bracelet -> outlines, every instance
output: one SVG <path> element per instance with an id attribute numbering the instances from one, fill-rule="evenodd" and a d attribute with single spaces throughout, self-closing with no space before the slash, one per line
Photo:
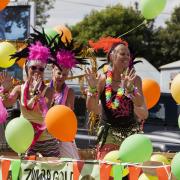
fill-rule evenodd
<path id="1" fill-rule="evenodd" d="M 126 90 L 128 94 L 133 93 L 135 86 L 134 87 L 133 83 L 129 89 L 126 88 Z"/>
<path id="2" fill-rule="evenodd" d="M 87 94 L 87 96 L 94 97 L 98 97 L 98 95 L 97 91 L 93 93 L 92 93 L 88 91 Z"/>
<path id="3" fill-rule="evenodd" d="M 127 97 L 129 97 L 131 99 L 134 97 L 132 96 L 136 96 L 138 92 L 138 88 L 134 86 L 133 85 L 133 90 L 131 92 L 127 92 Z"/>
<path id="4" fill-rule="evenodd" d="M 134 87 L 133 93 L 135 97 L 138 93 L 138 88 L 136 87 Z"/>
<path id="5" fill-rule="evenodd" d="M 89 85 L 88 90 L 90 93 L 94 93 L 97 92 L 97 88 L 95 87 L 90 87 Z"/>

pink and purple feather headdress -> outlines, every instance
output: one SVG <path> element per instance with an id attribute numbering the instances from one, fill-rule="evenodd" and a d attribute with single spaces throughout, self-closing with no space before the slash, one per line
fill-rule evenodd
<path id="1" fill-rule="evenodd" d="M 53 52 L 53 48 L 52 44 L 54 40 L 54 38 L 52 39 L 49 38 L 44 31 L 44 29 L 43 28 L 41 32 L 35 29 L 33 29 L 35 33 L 31 33 L 28 39 L 26 40 L 27 46 L 19 51 L 11 55 L 11 59 L 16 59 L 16 61 L 20 60 L 22 58 L 26 58 L 26 65 L 30 66 L 35 65 L 40 65 L 45 67 L 47 63 L 54 63 L 54 61 L 52 61 L 52 56 L 51 56 Z"/>
<path id="2" fill-rule="evenodd" d="M 35 44 L 31 44 L 29 48 L 29 55 L 27 59 L 27 64 L 28 66 L 37 65 L 46 66 L 47 63 L 51 53 L 50 52 L 49 47 L 48 49 L 45 45 L 44 47 L 40 41 L 36 41 L 38 42 L 35 42 Z"/>
<path id="3" fill-rule="evenodd" d="M 77 62 L 75 58 L 75 54 L 73 52 L 63 49 L 62 49 L 58 51 L 56 56 L 57 62 L 57 63 L 60 67 L 64 67 L 65 68 L 71 69 L 76 66 Z"/>
<path id="4" fill-rule="evenodd" d="M 63 36 L 61 35 L 62 36 L 58 36 L 56 40 L 54 40 L 53 45 L 52 59 L 52 63 L 58 67 L 60 69 L 64 67 L 65 68 L 72 69 L 73 67 L 77 68 L 81 68 L 77 65 L 84 64 L 89 64 L 86 59 L 83 52 L 85 51 L 84 46 L 83 48 L 82 44 L 74 43 L 73 39 L 70 43 L 67 39 L 66 43 L 62 41 L 61 37 Z"/>

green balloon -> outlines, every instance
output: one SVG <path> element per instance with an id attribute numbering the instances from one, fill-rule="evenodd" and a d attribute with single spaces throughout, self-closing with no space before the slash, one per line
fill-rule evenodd
<path id="1" fill-rule="evenodd" d="M 150 139 L 145 136 L 141 134 L 135 134 L 126 138 L 122 143 L 120 147 L 120 151 L 119 158 L 122 162 L 130 162 L 135 163 L 144 162 L 150 160 L 151 155 L 153 151 L 153 147 L 151 142 Z"/>
<path id="2" fill-rule="evenodd" d="M 10 121 L 7 125 L 5 131 L 5 137 L 8 144 L 15 152 L 19 153 L 23 153 L 28 149 L 32 142 L 34 137 L 34 130 L 30 122 L 24 118 L 23 117 L 19 117 Z"/>
<path id="3" fill-rule="evenodd" d="M 176 180 L 180 180 L 180 152 L 178 152 L 174 157 L 171 163 L 171 171 L 176 178 L 178 179 Z"/>
<path id="4" fill-rule="evenodd" d="M 50 28 L 45 28 L 47 29 L 44 29 L 45 34 L 51 39 L 58 35 L 58 33 L 54 30 Z M 55 39 L 58 40 L 58 39 L 59 38 Z"/>
<path id="5" fill-rule="evenodd" d="M 153 19 L 161 13 L 165 7 L 166 3 L 167 0 L 141 0 L 140 3 L 140 9 L 141 13 L 144 17 L 146 19 Z"/>
<path id="6" fill-rule="evenodd" d="M 0 44 L 0 67 L 5 68 L 11 67 L 15 62 L 15 59 L 10 59 L 11 57 L 10 55 L 15 53 L 16 52 L 16 48 L 10 43 L 8 42 L 3 42 L 1 43 Z"/>
<path id="7" fill-rule="evenodd" d="M 178 121 L 178 126 L 180 129 L 180 116 L 179 114 Z"/>

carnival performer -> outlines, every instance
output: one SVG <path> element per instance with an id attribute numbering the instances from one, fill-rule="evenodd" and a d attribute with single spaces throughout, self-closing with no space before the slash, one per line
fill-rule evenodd
<path id="1" fill-rule="evenodd" d="M 20 51 L 12 55 L 12 58 L 16 58 L 18 60 L 22 58 L 26 58 L 25 68 L 27 75 L 27 79 L 23 84 L 15 86 L 10 92 L 10 88 L 12 87 L 12 81 L 10 77 L 7 73 L 0 73 L 1 79 L 0 78 L 1 88 L 3 88 L 7 95 L 3 97 L 3 103 L 5 107 L 11 107 L 18 99 L 20 105 L 21 115 L 29 121 L 30 121 L 33 127 L 35 132 L 35 136 L 33 141 L 27 152 L 28 155 L 36 155 L 36 153 L 40 153 L 43 157 L 59 157 L 60 155 L 59 146 L 59 142 L 49 134 L 46 128 L 44 121 L 44 117 L 47 111 L 51 107 L 54 91 L 53 89 L 46 86 L 43 80 L 44 72 L 47 64 L 51 57 L 51 50 L 49 44 L 48 39 L 44 31 L 42 33 L 36 30 L 35 29 L 35 33 L 31 34 L 28 40 L 28 43 L 26 47 Z"/>
<path id="2" fill-rule="evenodd" d="M 137 119 L 145 119 L 148 117 L 148 111 L 145 105 L 144 99 L 142 91 L 142 82 L 140 77 L 136 75 L 134 68 L 130 66 L 131 58 L 130 53 L 127 42 L 121 40 L 120 42 L 114 43 L 108 53 L 108 61 L 110 65 L 106 73 L 102 75 L 97 78 L 96 74 L 92 70 L 88 68 L 86 71 L 86 79 L 89 86 L 87 96 L 87 102 L 86 102 L 88 110 L 96 113 L 101 115 L 101 119 L 98 134 L 97 159 L 103 159 L 106 154 L 111 151 L 119 149 L 121 144 L 124 139 L 133 134 L 141 132 L 138 121 L 135 116 L 135 112 L 141 117 Z"/>
<path id="3" fill-rule="evenodd" d="M 52 65 L 52 79 L 50 83 L 50 88 L 53 88 L 55 91 L 53 104 L 56 105 L 63 105 L 67 106 L 73 110 L 74 110 L 74 106 L 75 96 L 73 89 L 68 87 L 68 86 L 65 82 L 72 69 L 78 66 L 78 64 L 86 64 L 86 61 L 82 58 L 77 58 L 76 56 L 81 52 L 81 48 L 77 48 L 77 50 L 74 46 L 74 42 L 69 43 L 67 42 L 66 44 L 61 41 L 61 39 L 59 39 L 59 43 L 57 45 L 55 41 L 54 47 L 55 51 L 54 56 L 55 62 L 56 60 L 56 65 Z M 63 142 L 59 141 L 60 147 L 60 151 L 61 157 L 66 158 L 68 158 L 79 159 L 78 150 L 75 141 L 69 142 Z M 67 120 L 68 122 L 68 118 L 67 116 Z"/>

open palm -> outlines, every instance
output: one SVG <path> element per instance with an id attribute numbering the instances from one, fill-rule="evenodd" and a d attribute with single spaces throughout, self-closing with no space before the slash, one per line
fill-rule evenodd
<path id="1" fill-rule="evenodd" d="M 3 87 L 5 91 L 9 91 L 13 86 L 13 79 L 7 72 L 3 71 L 4 72 L 0 72 L 0 83 L 2 87 Z"/>

